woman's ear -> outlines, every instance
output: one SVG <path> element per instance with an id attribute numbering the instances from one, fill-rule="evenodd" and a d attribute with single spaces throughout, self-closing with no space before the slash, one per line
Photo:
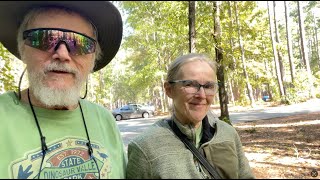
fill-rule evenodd
<path id="1" fill-rule="evenodd" d="M 172 87 L 171 84 L 167 82 L 165 82 L 164 85 L 165 92 L 168 97 L 171 98 L 172 98 L 173 85 Z"/>

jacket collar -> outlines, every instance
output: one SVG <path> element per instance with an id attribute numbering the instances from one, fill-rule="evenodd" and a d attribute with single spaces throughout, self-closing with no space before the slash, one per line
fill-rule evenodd
<path id="1" fill-rule="evenodd" d="M 209 141 L 213 138 L 215 132 L 216 126 L 216 117 L 212 116 L 212 114 L 207 114 L 202 121 L 202 125 L 201 123 L 202 129 L 202 137 L 200 141 L 200 145 L 205 143 Z M 187 136 L 193 143 L 195 136 L 195 128 L 187 125 L 183 125 L 178 121 L 174 115 L 173 114 L 172 119 L 177 125 L 181 132 Z"/>

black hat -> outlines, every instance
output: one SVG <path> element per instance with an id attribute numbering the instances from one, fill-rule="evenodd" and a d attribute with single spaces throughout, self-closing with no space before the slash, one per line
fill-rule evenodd
<path id="1" fill-rule="evenodd" d="M 14 55 L 19 58 L 21 57 L 18 52 L 17 41 L 17 34 L 19 26 L 25 15 L 29 10 L 36 7 L 47 6 L 54 6 L 65 7 L 75 11 L 86 17 L 94 24 L 97 29 L 98 33 L 98 41 L 100 45 L 103 54 L 97 61 L 93 71 L 98 71 L 109 63 L 114 57 L 118 51 L 121 43 L 123 30 L 122 18 L 118 10 L 111 2 L 103 1 L 0 1 L 0 42 Z"/>

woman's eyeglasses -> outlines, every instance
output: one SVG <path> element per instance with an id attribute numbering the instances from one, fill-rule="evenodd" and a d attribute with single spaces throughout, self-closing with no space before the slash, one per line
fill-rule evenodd
<path id="1" fill-rule="evenodd" d="M 53 48 L 57 49 L 60 43 L 65 43 L 67 47 L 70 54 L 73 55 L 83 55 L 93 53 L 95 52 L 96 44 L 96 40 L 90 37 L 80 33 L 74 31 L 58 28 L 38 28 L 36 29 L 30 29 L 23 32 L 23 39 L 25 40 L 25 44 L 34 48 L 44 51 L 49 51 Z"/>
<path id="2" fill-rule="evenodd" d="M 172 80 L 174 81 L 169 81 L 170 84 L 177 83 L 179 83 L 183 86 L 186 93 L 193 94 L 197 93 L 200 89 L 202 86 L 204 90 L 204 91 L 206 95 L 215 95 L 215 94 L 217 91 L 218 87 L 218 83 L 214 82 L 207 82 L 207 83 L 203 85 L 199 84 L 196 80 Z"/>

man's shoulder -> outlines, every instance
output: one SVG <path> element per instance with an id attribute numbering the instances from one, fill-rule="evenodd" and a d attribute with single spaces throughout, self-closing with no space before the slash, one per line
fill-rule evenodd
<path id="1" fill-rule="evenodd" d="M 104 111 L 109 112 L 109 110 L 101 105 L 91 101 L 84 99 L 83 100 L 82 98 L 81 103 L 86 105 L 88 108 L 92 109 L 96 109 L 100 111 Z"/>
<path id="2" fill-rule="evenodd" d="M 15 93 L 12 91 L 8 91 L 6 92 L 5 92 L 1 94 L 0 95 L 0 104 L 1 102 L 4 103 L 8 103 L 8 101 L 15 100 L 17 100 Z"/>

